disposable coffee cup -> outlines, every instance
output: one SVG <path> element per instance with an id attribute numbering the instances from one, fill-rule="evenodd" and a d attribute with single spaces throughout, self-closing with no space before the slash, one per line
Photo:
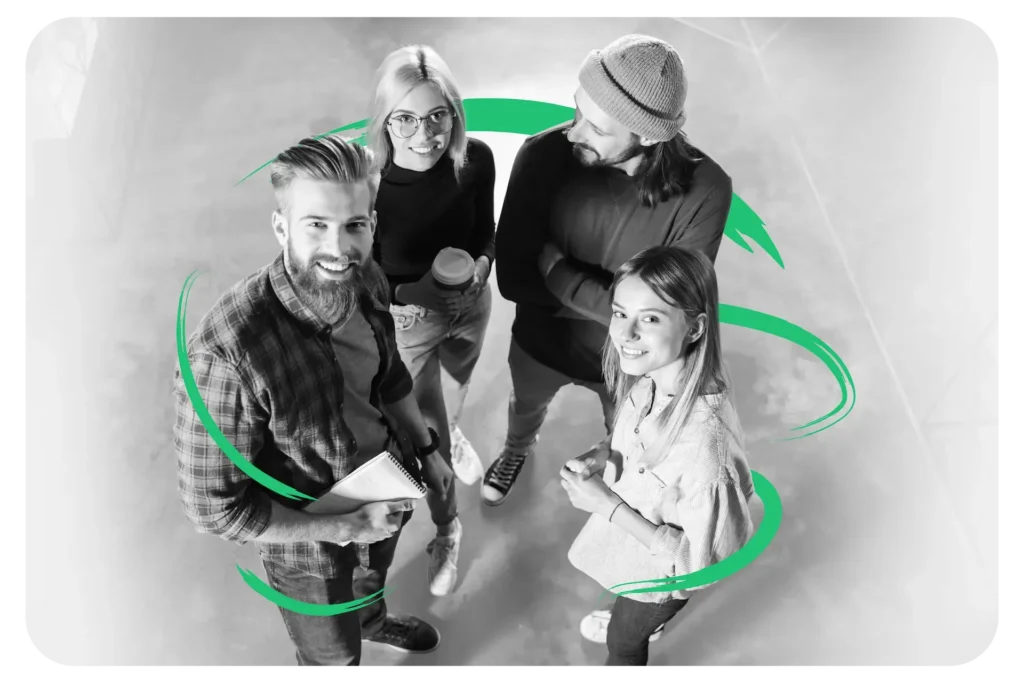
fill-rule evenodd
<path id="1" fill-rule="evenodd" d="M 464 291 L 472 284 L 475 270 L 475 262 L 471 255 L 464 250 L 448 247 L 441 250 L 435 257 L 432 267 L 433 278 L 438 288 L 447 290 Z"/>

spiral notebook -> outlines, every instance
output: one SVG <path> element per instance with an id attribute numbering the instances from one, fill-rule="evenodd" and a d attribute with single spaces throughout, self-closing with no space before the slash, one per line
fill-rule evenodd
<path id="1" fill-rule="evenodd" d="M 355 470 L 331 487 L 329 491 L 302 509 L 310 514 L 346 514 L 368 503 L 406 499 L 419 499 L 425 496 L 426 488 L 409 473 L 398 458 L 388 451 L 384 451 Z"/>

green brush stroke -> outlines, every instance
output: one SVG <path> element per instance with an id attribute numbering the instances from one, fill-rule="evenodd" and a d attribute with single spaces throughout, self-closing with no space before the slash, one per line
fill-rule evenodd
<path id="1" fill-rule="evenodd" d="M 290 500 L 314 500 L 314 498 L 302 493 L 267 474 L 240 454 L 215 423 L 199 392 L 189 362 L 185 326 L 187 302 L 191 288 L 198 276 L 195 270 L 187 279 L 179 298 L 177 324 L 177 348 L 179 364 L 185 386 L 192 405 L 204 426 L 217 445 L 234 464 L 251 478 L 270 490 Z"/>
<path id="2" fill-rule="evenodd" d="M 540 101 L 507 98 L 470 98 L 463 101 L 466 117 L 467 132 L 493 132 L 532 135 L 574 119 L 574 108 Z M 744 235 L 762 248 L 780 267 L 784 268 L 782 258 L 768 233 L 762 220 L 735 192 L 731 200 L 730 211 L 724 230 L 724 235 L 747 251 L 753 253 L 753 249 L 745 240 Z M 368 118 L 339 127 L 313 137 L 320 138 L 340 132 L 363 129 L 369 122 Z M 272 159 L 237 182 L 236 186 L 273 163 Z M 357 144 L 366 144 L 366 133 L 350 141 Z"/>
<path id="3" fill-rule="evenodd" d="M 325 617 L 339 615 L 357 610 L 383 599 L 387 593 L 387 587 L 367 597 L 348 602 L 335 604 L 319 604 L 300 601 L 283 594 L 267 584 L 251 571 L 235 565 L 245 582 L 255 591 L 271 602 L 285 609 L 304 615 Z"/>
<path id="4" fill-rule="evenodd" d="M 794 428 L 790 431 L 799 431 L 823 422 L 845 410 L 841 416 L 832 422 L 812 432 L 783 440 L 791 440 L 812 435 L 836 424 L 847 416 L 852 410 L 856 400 L 856 392 L 852 376 L 842 359 L 822 340 L 796 325 L 783 319 L 765 313 L 727 304 L 720 304 L 719 311 L 720 323 L 730 324 L 768 333 L 794 343 L 810 352 L 822 361 L 832 374 L 840 388 L 841 398 L 838 404 L 827 414 L 803 425 Z"/>
<path id="5" fill-rule="evenodd" d="M 785 440 L 810 436 L 836 424 L 847 416 L 855 405 L 856 393 L 850 372 L 840 357 L 823 341 L 794 324 L 775 316 L 723 303 L 720 307 L 721 322 L 765 332 L 793 342 L 818 357 L 830 371 L 840 387 L 841 399 L 832 412 L 791 430 L 798 431 L 817 425 L 845 410 L 841 416 L 815 431 Z M 468 132 L 495 132 L 533 135 L 571 120 L 575 113 L 572 108 L 540 101 L 497 98 L 464 99 Z M 765 516 L 757 532 L 743 548 L 721 562 L 688 575 L 636 583 L 661 585 L 624 591 L 619 594 L 689 589 L 716 582 L 746 567 L 769 546 L 781 523 L 782 507 L 778 493 L 768 480 L 756 472 L 752 472 L 756 491 L 765 504 Z M 189 395 L 203 422 L 225 454 L 251 477 L 265 486 L 291 498 L 306 496 L 270 477 L 240 456 L 219 430 L 203 405 L 190 370 L 184 345 L 184 302 L 188 295 L 184 292 L 179 305 L 179 358 Z M 785 270 L 784 263 L 762 220 L 743 199 L 734 193 L 723 234 L 748 252 L 754 253 L 747 239 L 757 245 Z M 324 616 L 344 613 L 372 603 L 369 598 L 339 605 L 315 605 L 294 600 L 269 587 L 250 572 L 238 568 L 244 580 L 256 591 L 279 606 L 304 614 Z M 328 131 L 315 137 L 363 129 L 370 121 L 362 120 Z M 271 164 L 272 159 L 240 180 L 240 184 Z M 366 136 L 365 132 L 351 141 L 357 144 L 366 144 Z M 194 278 L 190 277 L 185 289 L 190 289 Z"/>
<path id="6" fill-rule="evenodd" d="M 751 564 L 771 543 L 780 527 L 783 515 L 781 499 L 776 489 L 767 478 L 755 471 L 751 471 L 755 491 L 764 504 L 764 516 L 757 530 L 744 546 L 719 562 L 689 574 L 671 577 L 618 584 L 603 592 L 598 602 L 602 600 L 605 594 L 610 593 L 620 596 L 638 593 L 671 592 L 677 590 L 687 590 L 717 582 L 740 571 Z M 642 588 L 635 588 L 623 591 L 615 591 L 621 587 L 643 584 L 661 584 Z"/>

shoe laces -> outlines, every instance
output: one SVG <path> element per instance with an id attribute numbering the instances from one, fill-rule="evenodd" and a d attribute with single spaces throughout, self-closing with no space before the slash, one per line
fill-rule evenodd
<path id="1" fill-rule="evenodd" d="M 378 636 L 380 638 L 399 642 L 403 642 L 409 639 L 412 634 L 413 629 L 412 625 L 404 622 L 392 617 L 388 617 L 385 622 Z"/>
<path id="2" fill-rule="evenodd" d="M 521 470 L 526 458 L 525 454 L 506 453 L 502 454 L 488 473 L 487 480 L 487 484 L 498 484 L 506 488 L 511 485 Z"/>

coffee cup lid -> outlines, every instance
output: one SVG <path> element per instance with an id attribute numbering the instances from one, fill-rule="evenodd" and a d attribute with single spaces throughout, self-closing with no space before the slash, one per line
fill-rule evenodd
<path id="1" fill-rule="evenodd" d="M 434 260 L 432 269 L 434 277 L 440 282 L 450 285 L 459 285 L 472 278 L 475 265 L 471 255 L 460 249 L 446 247 L 439 252 Z"/>

